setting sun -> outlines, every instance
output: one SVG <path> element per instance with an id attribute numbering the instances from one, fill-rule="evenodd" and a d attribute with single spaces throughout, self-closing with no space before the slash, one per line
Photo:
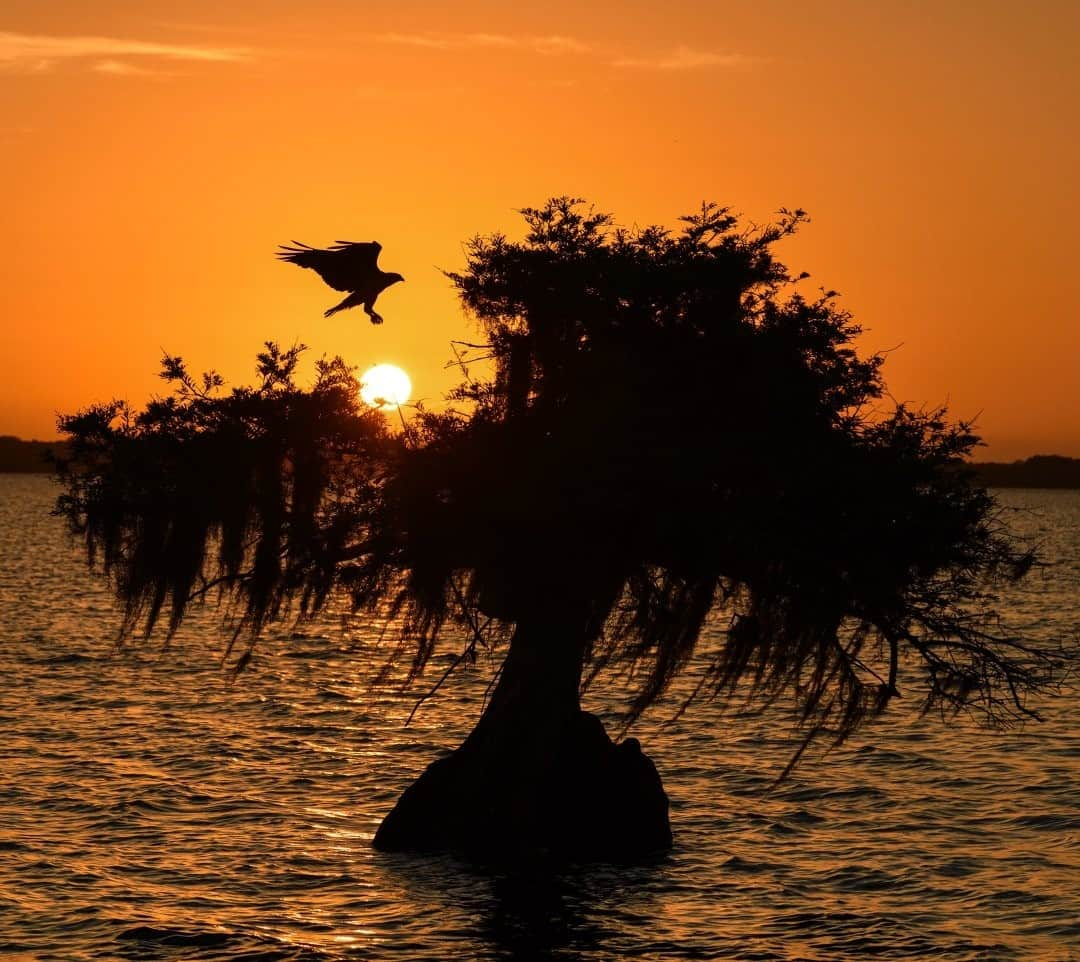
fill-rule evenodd
<path id="1" fill-rule="evenodd" d="M 391 364 L 379 364 L 367 370 L 361 378 L 360 396 L 364 403 L 382 410 L 398 407 L 407 402 L 411 395 L 412 386 L 410 378 L 402 368 Z"/>

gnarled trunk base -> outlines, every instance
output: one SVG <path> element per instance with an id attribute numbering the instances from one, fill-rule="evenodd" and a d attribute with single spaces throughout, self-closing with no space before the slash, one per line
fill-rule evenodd
<path id="1" fill-rule="evenodd" d="M 635 739 L 612 743 L 598 717 L 578 709 L 544 729 L 508 727 L 501 734 L 487 730 L 483 720 L 461 748 L 434 763 L 407 789 L 380 826 L 373 843 L 384 851 L 437 851 L 504 857 L 542 852 L 575 858 L 623 859 L 671 848 L 672 838 L 668 818 L 668 801 L 656 768 Z"/>
<path id="2" fill-rule="evenodd" d="M 432 764 L 404 794 L 380 826 L 373 843 L 382 850 L 443 851 L 502 857 L 544 852 L 576 858 L 628 858 L 671 847 L 667 798 L 655 767 L 634 738 L 614 745 L 597 717 L 580 709 L 580 680 L 589 630 L 588 605 L 564 601 L 519 620 L 491 699 L 472 733 L 453 754 Z M 566 598 L 568 591 L 551 595 Z"/>

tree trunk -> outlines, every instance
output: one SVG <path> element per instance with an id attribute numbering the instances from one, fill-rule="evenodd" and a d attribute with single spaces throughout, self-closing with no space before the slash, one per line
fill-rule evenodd
<path id="1" fill-rule="evenodd" d="M 434 762 L 405 792 L 377 831 L 373 845 L 382 850 L 454 851 L 485 855 L 548 852 L 579 858 L 624 858 L 671 847 L 667 799 L 655 767 L 632 737 L 617 745 L 609 739 L 599 719 L 580 709 L 579 691 L 585 645 L 584 620 L 544 615 L 519 622 L 491 700 L 472 733 L 452 755 Z"/>

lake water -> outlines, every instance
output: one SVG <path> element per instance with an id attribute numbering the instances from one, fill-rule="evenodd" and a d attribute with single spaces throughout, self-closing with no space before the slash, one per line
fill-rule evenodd
<path id="1" fill-rule="evenodd" d="M 838 750 L 806 762 L 781 789 L 768 790 L 795 745 L 783 714 L 750 715 L 702 704 L 674 724 L 662 705 L 633 729 L 665 778 L 676 844 L 672 853 L 636 867 L 537 864 L 507 871 L 459 861 L 375 853 L 369 840 L 394 799 L 430 760 L 458 743 L 474 722 L 491 665 L 457 677 L 404 727 L 418 692 L 369 683 L 388 651 L 376 648 L 378 625 L 329 625 L 270 636 L 235 685 L 217 666 L 222 644 L 209 615 L 191 620 L 166 654 L 153 642 L 126 654 L 113 651 L 116 614 L 104 584 L 90 577 L 49 510 L 55 491 L 45 477 L 0 476 L 0 954 L 26 959 L 431 960 L 460 959 L 1023 960 L 1080 960 L 1080 746 L 1076 694 L 1045 704 L 1046 722 L 1018 732 L 994 733 L 897 709 Z M 1020 528 L 1039 541 L 1053 566 L 1037 571 L 1007 599 L 1011 612 L 1044 639 L 1075 631 L 1080 597 L 1080 492 L 1001 491 Z M 604 714 L 619 706 L 611 690 L 589 693 L 585 706 Z"/>

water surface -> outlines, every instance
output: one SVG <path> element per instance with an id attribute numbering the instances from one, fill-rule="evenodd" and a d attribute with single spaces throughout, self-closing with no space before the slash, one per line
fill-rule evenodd
<path id="1" fill-rule="evenodd" d="M 426 763 L 458 743 L 474 722 L 491 666 L 457 677 L 405 727 L 419 690 L 369 683 L 389 652 L 377 646 L 379 625 L 326 625 L 270 636 L 235 685 L 218 667 L 222 643 L 210 616 L 194 617 L 165 654 L 154 642 L 125 654 L 113 651 L 116 613 L 105 585 L 89 576 L 48 510 L 55 491 L 44 477 L 0 476 L 0 953 L 32 959 L 425 960 L 463 959 L 1032 960 L 1059 962 L 1080 958 L 1080 755 L 1075 696 L 1045 705 L 1046 723 L 1002 735 L 897 710 L 828 756 L 807 762 L 779 791 L 767 791 L 795 746 L 783 714 L 747 715 L 703 704 L 673 724 L 662 706 L 634 729 L 660 768 L 671 800 L 676 849 L 649 864 L 632 866 L 525 866 L 512 872 L 458 861 L 375 853 L 369 843 L 382 815 Z M 1075 624 L 1080 592 L 1080 492 L 1002 492 L 1017 521 L 1053 562 L 1007 598 L 1009 611 L 1039 637 L 1054 638 Z M 587 707 L 605 714 L 620 706 L 610 689 L 589 693 Z M 450 650 L 428 671 L 432 682 L 454 654 Z"/>

